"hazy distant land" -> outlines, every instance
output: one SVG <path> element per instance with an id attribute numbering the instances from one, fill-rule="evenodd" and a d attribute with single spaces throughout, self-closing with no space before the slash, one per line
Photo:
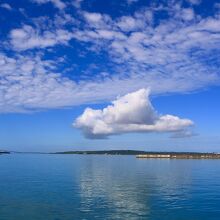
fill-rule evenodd
<path id="1" fill-rule="evenodd" d="M 218 153 L 211 153 L 191 152 L 151 152 L 147 151 L 129 150 L 102 150 L 98 151 L 73 151 L 57 152 L 53 154 L 74 154 L 93 155 L 134 155 L 138 158 L 162 158 L 181 159 L 220 159 L 220 154 Z"/>
<path id="2" fill-rule="evenodd" d="M 19 152 L 11 151 L 13 152 L 0 150 L 0 154 L 20 153 L 37 154 L 63 154 L 63 155 L 67 154 L 88 155 L 131 155 L 136 156 L 136 158 L 157 158 L 178 159 L 220 159 L 220 153 L 212 153 L 208 152 L 204 153 L 200 152 L 169 152 L 163 151 L 165 152 L 153 151 L 149 151 L 129 150 L 96 150 L 98 151 L 92 150 L 72 151 L 56 152 L 52 153 L 34 152 Z"/>
<path id="3" fill-rule="evenodd" d="M 11 154 L 9 153 L 11 152 L 7 151 L 0 150 L 0 155 L 3 154 Z"/>

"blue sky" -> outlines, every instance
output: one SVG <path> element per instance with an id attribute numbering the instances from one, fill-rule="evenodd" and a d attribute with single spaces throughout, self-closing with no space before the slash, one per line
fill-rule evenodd
<path id="1" fill-rule="evenodd" d="M 176 1 L 172 0 L 160 1 L 123 0 L 119 1 L 83 0 L 68 1 L 60 0 L 32 0 L 14 1 L 0 1 L 0 23 L 1 27 L 0 36 L 1 40 L 0 47 L 0 148 L 27 151 L 49 151 L 77 149 L 130 149 L 192 151 L 220 151 L 219 118 L 220 106 L 218 101 L 220 93 L 219 53 L 220 49 L 220 4 L 216 1 L 194 0 Z"/>

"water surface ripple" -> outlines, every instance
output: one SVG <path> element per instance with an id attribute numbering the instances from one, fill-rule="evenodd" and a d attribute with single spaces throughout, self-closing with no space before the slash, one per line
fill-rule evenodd
<path id="1" fill-rule="evenodd" d="M 0 187 L 1 191 L 0 200 L 0 220 L 49 220 L 110 219 L 120 219 L 173 220 L 220 220 L 220 160 L 197 160 L 153 159 L 137 159 L 132 156 L 64 155 L 44 155 L 22 154 L 0 155 Z"/>

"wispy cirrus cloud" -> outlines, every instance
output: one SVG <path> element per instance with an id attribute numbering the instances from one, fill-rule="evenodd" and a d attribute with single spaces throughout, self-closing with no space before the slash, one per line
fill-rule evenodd
<path id="1" fill-rule="evenodd" d="M 179 3 L 171 5 L 154 5 L 138 9 L 131 15 L 122 15 L 114 18 L 107 14 L 87 11 L 75 6 L 77 11 L 76 15 L 66 12 L 66 7 L 60 7 L 60 11 L 55 16 L 33 18 L 26 24 L 22 23 L 20 27 L 13 28 L 10 32 L 6 41 L 7 49 L 11 53 L 1 52 L 0 63 L 1 67 L 0 88 L 1 101 L 0 108 L 1 112 L 48 108 L 58 108 L 110 100 L 118 95 L 122 95 L 143 88 L 151 88 L 153 94 L 158 94 L 178 92 L 183 93 L 205 88 L 211 85 L 219 85 L 220 81 L 219 65 L 220 61 L 218 54 L 220 49 L 220 18 L 218 10 L 211 16 L 203 17 L 191 7 L 184 7 Z M 69 76 L 65 75 L 65 66 L 62 70 L 58 67 L 62 60 L 77 65 L 77 61 L 71 56 L 76 50 L 80 51 L 79 56 L 93 55 L 96 59 L 84 61 L 97 67 L 96 74 L 91 73 L 89 77 L 84 73 L 90 71 L 85 69 L 76 73 L 74 68 Z M 59 54 L 58 45 L 65 46 L 67 57 Z M 62 1 L 50 1 L 36 0 L 40 4 L 45 4 L 49 2 L 55 3 Z M 106 65 L 105 69 L 97 60 L 98 56 Z M 165 18 L 157 16 L 162 12 L 166 14 Z M 73 79 L 72 75 L 78 75 L 77 82 Z M 45 55 L 52 48 L 49 58 Z M 200 2 L 191 1 L 192 5 Z M 56 60 L 60 56 L 60 61 Z M 48 94 L 48 99 L 44 97 Z"/>
<path id="2" fill-rule="evenodd" d="M 199 5 L 201 2 L 201 0 L 188 0 L 188 2 L 195 5 Z"/>
<path id="3" fill-rule="evenodd" d="M 10 42 L 14 49 L 17 50 L 25 50 L 37 48 L 39 49 L 44 48 L 52 47 L 59 44 L 67 44 L 68 42 L 72 37 L 72 33 L 66 30 L 62 29 L 57 29 L 54 31 L 48 31 L 46 30 L 42 32 L 40 32 L 32 27 L 28 25 L 25 25 L 21 28 L 13 29 L 10 34 Z"/>
<path id="4" fill-rule="evenodd" d="M 61 10 L 65 8 L 66 6 L 66 5 L 63 1 L 59 0 L 31 0 L 34 2 L 40 4 L 52 3 L 54 6 L 55 7 Z"/>
<path id="5" fill-rule="evenodd" d="M 0 3 L 0 7 L 6 9 L 10 11 L 12 10 L 12 6 L 11 8 L 10 4 L 6 3 L 2 3 L 1 5 Z"/>

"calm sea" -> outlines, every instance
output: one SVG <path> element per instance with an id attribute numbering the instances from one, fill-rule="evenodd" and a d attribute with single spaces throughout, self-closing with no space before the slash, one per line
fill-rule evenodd
<path id="1" fill-rule="evenodd" d="M 138 219 L 161 220 L 220 220 L 220 160 L 192 160 L 148 159 L 137 159 L 132 156 L 55 155 L 12 154 L 10 155 L 0 155 L 0 220 L 55 220 L 106 219 L 118 219 L 127 220 Z"/>

